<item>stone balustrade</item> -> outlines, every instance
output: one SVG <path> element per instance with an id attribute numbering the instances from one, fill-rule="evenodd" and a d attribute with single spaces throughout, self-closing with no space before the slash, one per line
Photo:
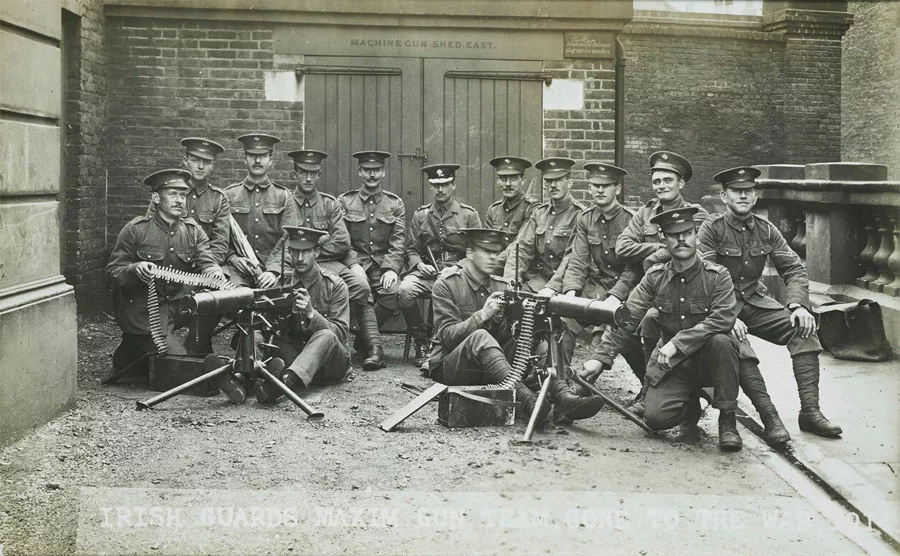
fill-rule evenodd
<path id="1" fill-rule="evenodd" d="M 805 260 L 811 280 L 828 285 L 850 285 L 900 298 L 900 182 L 887 180 L 887 169 L 884 165 L 852 163 L 818 163 L 805 165 L 768 165 L 756 166 L 763 172 L 758 181 L 760 196 L 758 209 L 781 229 L 793 249 Z"/>

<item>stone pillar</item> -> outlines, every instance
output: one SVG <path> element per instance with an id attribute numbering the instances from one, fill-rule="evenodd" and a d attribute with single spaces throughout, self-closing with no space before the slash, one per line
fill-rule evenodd
<path id="1" fill-rule="evenodd" d="M 790 163 L 811 163 L 841 160 L 841 73 L 842 37 L 852 23 L 852 15 L 846 11 L 847 2 L 806 2 L 788 1 L 774 2 L 766 0 L 763 5 L 763 22 L 765 31 L 783 34 L 785 40 L 783 68 L 782 100 L 784 116 L 784 161 Z"/>
<path id="2" fill-rule="evenodd" d="M 61 0 L 42 2 L 6 2 L 0 15 L 3 25 L 0 30 L 0 75 L 4 76 L 0 94 L 0 445 L 5 445 L 24 432 L 47 421 L 75 403 L 77 357 L 75 303 L 72 287 L 65 283 L 60 267 L 60 204 L 57 199 L 60 189 L 61 50 Z"/>

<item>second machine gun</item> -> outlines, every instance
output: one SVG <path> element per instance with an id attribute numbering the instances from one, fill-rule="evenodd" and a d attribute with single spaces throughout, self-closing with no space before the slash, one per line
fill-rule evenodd
<path id="1" fill-rule="evenodd" d="M 235 356 L 222 365 L 223 359 L 211 354 L 204 362 L 209 372 L 145 401 L 137 402 L 137 409 L 148 409 L 201 383 L 228 373 L 254 380 L 260 379 L 275 386 L 306 414 L 309 421 L 316 422 L 324 420 L 324 414 L 313 409 L 265 366 L 272 358 L 260 362 L 257 357 L 256 333 L 260 332 L 271 339 L 278 327 L 279 320 L 290 314 L 297 293 L 290 287 L 263 289 L 254 289 L 243 287 L 227 290 L 195 293 L 182 298 L 180 310 L 190 316 L 209 315 L 236 312 L 237 344 Z M 278 349 L 270 343 L 260 343 L 259 347 L 270 350 Z"/>
<path id="2" fill-rule="evenodd" d="M 646 423 L 610 397 L 569 369 L 562 349 L 563 317 L 595 325 L 611 325 L 627 330 L 635 330 L 635 324 L 625 304 L 613 307 L 599 300 L 564 295 L 544 296 L 511 288 L 503 293 L 507 319 L 518 328 L 514 332 L 517 339 L 516 350 L 510 375 L 498 387 L 511 387 L 524 378 L 531 366 L 542 384 L 535 407 L 527 426 L 523 441 L 530 442 L 539 411 L 546 398 L 551 378 L 569 379 L 586 388 L 620 413 L 646 431 L 653 432 Z M 548 346 L 548 362 L 546 366 L 537 359 L 544 358 L 543 354 L 533 355 L 535 347 L 542 341 L 546 341 Z"/>

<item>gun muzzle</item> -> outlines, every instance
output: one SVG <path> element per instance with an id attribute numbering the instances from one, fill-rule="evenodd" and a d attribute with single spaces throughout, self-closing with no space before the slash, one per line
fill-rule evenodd
<path id="1" fill-rule="evenodd" d="M 564 318 L 569 318 L 598 325 L 603 324 L 612 324 L 622 329 L 631 330 L 633 326 L 630 312 L 624 304 L 613 310 L 601 301 L 587 298 L 561 295 L 557 295 L 550 298 L 548 302 L 548 311 L 551 315 L 555 315 Z"/>
<path id="2" fill-rule="evenodd" d="M 192 315 L 207 315 L 252 308 L 255 300 L 254 290 L 246 287 L 234 288 L 236 289 L 195 293 L 182 298 L 180 305 L 181 312 Z"/>

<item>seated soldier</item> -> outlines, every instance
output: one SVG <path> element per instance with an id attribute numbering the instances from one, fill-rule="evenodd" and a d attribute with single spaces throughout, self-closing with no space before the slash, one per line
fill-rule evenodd
<path id="1" fill-rule="evenodd" d="M 280 286 L 291 286 L 297 295 L 289 317 L 283 321 L 272 342 L 279 348 L 278 355 L 287 365 L 280 377 L 281 381 L 291 389 L 305 388 L 314 383 L 338 383 L 345 379 L 349 371 L 350 358 L 347 343 L 349 328 L 349 296 L 347 287 L 338 275 L 321 268 L 317 262 L 320 251 L 319 241 L 328 232 L 324 230 L 294 226 L 284 226 L 288 236 L 287 242 L 292 272 L 282 276 Z M 256 395 L 258 402 L 273 402 L 282 395 L 282 391 L 270 383 L 257 384 Z M 281 367 L 269 364 L 268 369 Z"/>
<path id="2" fill-rule="evenodd" d="M 466 244 L 466 258 L 444 271 L 435 283 L 432 295 L 434 309 L 435 343 L 428 361 L 432 379 L 448 385 L 477 385 L 500 384 L 512 370 L 504 350 L 512 355 L 516 343 L 509 325 L 505 319 L 503 292 L 510 286 L 507 282 L 491 274 L 497 270 L 497 260 L 504 247 L 502 231 L 488 229 L 474 228 L 462 230 Z M 549 388 L 550 398 L 556 405 L 556 414 L 572 420 L 589 418 L 599 412 L 604 402 L 598 397 L 576 396 L 562 379 L 553 379 Z M 527 420 L 536 406 L 537 396 L 520 381 L 515 385 L 517 400 L 521 401 L 519 417 Z M 542 409 L 538 422 L 542 422 L 549 413 L 551 407 L 547 404 Z"/>
<path id="3" fill-rule="evenodd" d="M 474 208 L 457 200 L 455 196 L 457 164 L 436 164 L 422 168 L 432 189 L 434 201 L 417 209 L 412 218 L 407 241 L 407 258 L 409 271 L 403 278 L 399 287 L 399 305 L 415 344 L 414 364 L 422 369 L 431 343 L 417 303 L 418 298 L 431 291 L 439 272 L 454 264 L 465 256 L 465 249 L 459 237 L 459 229 L 481 226 L 480 216 Z"/>
<path id="4" fill-rule="evenodd" d="M 541 171 L 544 184 L 548 191 L 550 200 L 536 207 L 514 241 L 508 248 L 508 255 L 503 272 L 504 278 L 524 290 L 546 296 L 551 296 L 562 292 L 561 278 L 565 274 L 566 260 L 575 231 L 575 220 L 584 209 L 573 197 L 570 190 L 574 181 L 570 173 L 575 160 L 563 158 L 548 158 L 537 162 L 534 167 Z M 568 363 L 573 357 L 575 346 L 575 337 L 567 332 L 563 337 L 564 351 Z"/>
<path id="5" fill-rule="evenodd" d="M 619 203 L 617 196 L 621 191 L 620 179 L 627 174 L 625 170 L 612 165 L 599 163 L 586 163 L 585 167 L 594 204 L 577 217 L 571 250 L 562 280 L 562 290 L 565 294 L 604 300 L 614 307 L 621 305 L 638 281 L 642 272 L 639 263 L 625 261 L 616 254 L 616 241 L 631 219 L 633 212 Z M 643 382 L 646 366 L 640 338 L 635 335 L 622 354 L 639 381 Z M 577 335 L 583 327 L 579 322 L 566 318 L 566 326 L 570 332 Z M 598 345 L 606 326 L 597 326 L 592 331 L 593 338 L 592 347 Z"/>
<path id="6" fill-rule="evenodd" d="M 224 281 L 224 276 L 209 247 L 209 240 L 199 224 L 193 219 L 185 216 L 188 186 L 191 173 L 181 169 L 169 169 L 156 172 L 146 177 L 142 182 L 151 188 L 151 200 L 155 207 L 151 214 L 135 218 L 125 225 L 120 232 L 106 268 L 109 278 L 118 288 L 117 320 L 122 332 L 122 340 L 113 357 L 114 371 L 118 371 L 146 355 L 158 353 L 152 334 L 153 323 L 148 308 L 148 286 L 157 267 L 166 267 L 181 271 L 204 273 Z M 173 330 L 188 323 L 176 322 L 180 312 L 178 308 L 180 299 L 191 292 L 191 287 L 181 283 L 156 280 L 155 285 L 158 301 L 159 329 L 154 332 L 165 342 L 169 354 L 186 354 L 186 349 Z M 146 363 L 140 366 L 146 373 Z"/>
<path id="7" fill-rule="evenodd" d="M 766 219 L 752 213 L 757 197 L 755 179 L 761 174 L 757 168 L 737 167 L 716 174 L 713 179 L 722 184 L 721 198 L 726 205 L 726 212 L 708 219 L 699 230 L 699 249 L 704 258 L 723 265 L 730 270 L 737 302 L 737 320 L 733 331 L 742 346 L 750 347 L 745 338 L 748 333 L 779 345 L 786 345 L 791 357 L 801 405 L 798 421 L 800 430 L 826 437 L 838 437 L 843 430 L 828 420 L 820 411 L 818 386 L 820 373 L 818 355 L 822 350 L 816 331 L 816 322 L 809 310 L 809 283 L 807 271 L 799 256 L 791 249 L 778 229 Z M 741 385 L 753 403 L 765 425 L 767 439 L 772 443 L 783 443 L 790 438 L 770 400 L 754 353 L 741 359 Z M 768 259 L 785 282 L 787 307 L 766 294 L 766 289 L 760 280 Z"/>
<path id="8" fill-rule="evenodd" d="M 702 386 L 714 386 L 712 406 L 719 409 L 719 448 L 730 452 L 741 449 L 742 443 L 736 427 L 735 412 L 737 408 L 738 382 L 738 343 L 730 333 L 738 315 L 730 275 L 724 267 L 702 259 L 696 252 L 697 237 L 694 219 L 696 207 L 683 207 L 655 215 L 650 221 L 661 226 L 671 260 L 652 266 L 629 296 L 626 305 L 636 320 L 641 320 L 652 306 L 658 310 L 661 338 L 654 350 L 646 371 L 645 420 L 655 430 L 671 428 L 682 422 L 690 426 L 696 425 L 700 418 L 699 391 Z M 589 371 L 584 378 L 593 381 L 602 370 L 611 366 L 613 360 L 630 339 L 626 331 L 617 328 L 606 331 L 595 355 L 599 363 L 597 371 Z M 584 367 L 591 368 L 590 361 Z"/>

